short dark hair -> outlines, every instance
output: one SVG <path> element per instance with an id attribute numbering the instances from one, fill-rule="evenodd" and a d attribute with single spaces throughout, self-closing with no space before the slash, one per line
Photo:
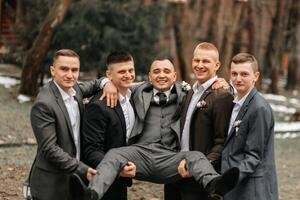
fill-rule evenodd
<path id="1" fill-rule="evenodd" d="M 259 71 L 258 63 L 257 62 L 256 58 L 252 55 L 248 53 L 239 53 L 235 55 L 232 59 L 232 63 L 236 64 L 249 63 L 250 63 L 253 70 L 255 72 Z"/>
<path id="2" fill-rule="evenodd" d="M 54 53 L 53 59 L 53 63 L 57 60 L 59 56 L 75 57 L 76 58 L 80 59 L 79 55 L 74 51 L 70 49 L 61 49 L 57 51 Z"/>
<path id="3" fill-rule="evenodd" d="M 131 54 L 125 51 L 115 51 L 111 53 L 107 56 L 106 63 L 107 68 L 109 68 L 109 65 L 117 63 L 124 62 L 133 61 L 133 58 Z"/>

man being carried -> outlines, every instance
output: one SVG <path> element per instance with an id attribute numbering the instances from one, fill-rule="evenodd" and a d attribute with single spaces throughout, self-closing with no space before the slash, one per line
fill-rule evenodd
<path id="1" fill-rule="evenodd" d="M 149 81 L 142 84 L 133 90 L 132 97 L 136 111 L 136 117 L 135 124 L 129 139 L 130 146 L 113 149 L 108 152 L 97 167 L 97 173 L 92 179 L 86 191 L 86 199 L 101 199 L 124 166 L 130 161 L 136 165 L 136 174 L 135 179 L 157 183 L 167 183 L 182 179 L 179 174 L 177 168 L 181 160 L 186 159 L 186 167 L 189 172 L 209 193 L 212 196 L 220 198 L 234 187 L 238 178 L 239 171 L 236 167 L 228 170 L 221 176 L 216 172 L 204 155 L 200 152 L 179 152 L 180 142 L 180 113 L 186 92 L 181 84 L 175 83 L 176 75 L 173 64 L 167 59 L 161 60 L 156 60 L 152 63 L 149 74 Z"/>

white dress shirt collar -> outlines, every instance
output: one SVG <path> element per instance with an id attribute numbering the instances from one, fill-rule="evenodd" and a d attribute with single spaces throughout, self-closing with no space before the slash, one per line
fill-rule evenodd
<path id="1" fill-rule="evenodd" d="M 65 92 L 55 81 L 53 81 L 59 90 L 60 94 L 61 94 L 62 98 L 64 101 L 69 98 L 72 97 L 76 96 L 76 92 L 72 87 L 67 91 L 69 92 Z"/>
<path id="2" fill-rule="evenodd" d="M 202 84 L 200 85 L 198 81 L 196 81 L 193 85 L 193 89 L 194 93 L 196 93 L 207 90 L 214 82 L 214 81 L 219 77 L 215 76 L 213 77 Z"/>

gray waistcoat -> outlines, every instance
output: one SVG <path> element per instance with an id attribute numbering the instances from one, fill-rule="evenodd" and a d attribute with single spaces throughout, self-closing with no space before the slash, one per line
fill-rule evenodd
<path id="1" fill-rule="evenodd" d="M 170 99 L 165 106 L 161 106 L 157 104 L 152 100 L 152 101 L 146 115 L 144 123 L 144 128 L 141 135 L 136 142 L 138 144 L 161 143 L 172 149 L 176 149 L 178 143 L 176 134 L 170 127 L 171 123 L 175 123 L 172 119 L 177 107 L 176 102 L 177 94 L 171 94 Z"/>

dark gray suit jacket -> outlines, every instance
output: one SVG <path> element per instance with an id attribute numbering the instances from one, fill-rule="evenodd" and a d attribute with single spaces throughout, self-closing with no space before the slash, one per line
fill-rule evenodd
<path id="1" fill-rule="evenodd" d="M 85 177 L 88 166 L 76 159 L 76 149 L 74 141 L 72 128 L 69 116 L 63 100 L 59 91 L 55 83 L 51 81 L 41 89 L 31 110 L 31 123 L 38 145 L 36 157 L 32 167 L 30 178 L 31 194 L 41 200 L 47 200 L 59 199 L 61 200 L 68 199 L 69 189 L 68 185 L 69 175 L 74 172 L 79 174 L 80 176 Z M 91 96 L 99 90 L 99 80 L 77 84 L 79 83 L 76 83 L 73 88 L 77 91 L 75 98 L 77 100 L 80 112 L 81 115 L 84 109 L 82 101 L 83 98 Z"/>
<path id="2" fill-rule="evenodd" d="M 222 172 L 223 172 L 232 167 L 238 167 L 240 171 L 240 176 L 238 185 L 230 192 L 225 196 L 225 200 L 278 200 L 277 182 L 274 155 L 274 119 L 271 107 L 261 95 L 257 91 L 254 87 L 246 99 L 235 121 L 241 120 L 241 123 L 237 126 L 232 128 L 228 137 L 225 142 L 224 149 L 222 155 Z"/>

